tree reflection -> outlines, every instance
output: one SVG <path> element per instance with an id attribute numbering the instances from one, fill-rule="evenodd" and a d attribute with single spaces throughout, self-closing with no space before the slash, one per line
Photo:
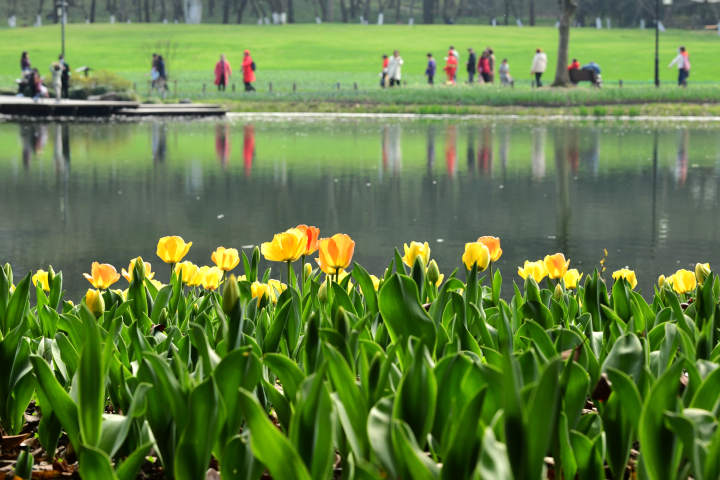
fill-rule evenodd
<path id="1" fill-rule="evenodd" d="M 151 138 L 153 162 L 156 164 L 164 163 L 166 158 L 167 148 L 167 124 L 164 122 L 154 122 L 152 125 Z"/>

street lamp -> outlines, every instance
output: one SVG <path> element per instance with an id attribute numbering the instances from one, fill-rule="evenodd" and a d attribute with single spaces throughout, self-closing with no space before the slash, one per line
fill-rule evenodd
<path id="1" fill-rule="evenodd" d="M 61 52 L 64 59 L 65 53 L 65 36 L 66 14 L 66 10 L 67 4 L 65 0 L 56 1 L 56 15 L 60 18 L 61 28 Z"/>
<path id="2" fill-rule="evenodd" d="M 659 72 L 659 34 L 660 0 L 655 0 L 655 47 L 654 70 L 654 82 L 657 89 L 660 85 Z"/>

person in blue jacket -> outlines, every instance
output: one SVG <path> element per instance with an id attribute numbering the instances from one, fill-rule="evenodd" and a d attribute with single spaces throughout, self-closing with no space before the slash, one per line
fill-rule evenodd
<path id="1" fill-rule="evenodd" d="M 433 85 L 434 83 L 434 78 L 436 71 L 436 62 L 431 53 L 427 53 L 428 62 L 427 67 L 425 73 L 428 79 L 428 84 Z"/>

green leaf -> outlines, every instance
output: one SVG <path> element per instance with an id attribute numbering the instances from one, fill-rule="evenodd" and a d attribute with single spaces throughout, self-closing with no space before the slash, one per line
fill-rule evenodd
<path id="1" fill-rule="evenodd" d="M 227 444 L 223 450 L 221 467 L 220 470 L 222 480 L 230 480 L 243 479 L 252 480 L 260 478 L 263 472 L 264 468 L 254 457 L 249 440 L 248 434 L 234 436 Z"/>
<path id="2" fill-rule="evenodd" d="M 449 447 L 445 456 L 442 469 L 442 478 L 448 480 L 470 478 L 473 471 L 479 459 L 481 440 L 478 430 L 481 415 L 480 414 L 487 390 L 483 387 L 465 406 L 461 414 L 454 419 L 455 424 L 447 443 Z"/>
<path id="3" fill-rule="evenodd" d="M 127 456 L 117 468 L 116 473 L 118 480 L 135 480 L 141 467 L 146 460 L 146 457 L 153 445 L 151 441 L 138 446 L 128 457 Z"/>
<path id="4" fill-rule="evenodd" d="M 617 369 L 610 367 L 606 371 L 612 387 L 612 392 L 607 401 L 605 408 L 601 411 L 605 433 L 607 437 L 607 460 L 611 471 L 616 478 L 621 478 L 625 471 L 641 412 L 642 404 L 640 394 L 631 376 Z"/>
<path id="5" fill-rule="evenodd" d="M 83 445 L 79 452 L 79 473 L 83 480 L 117 480 L 118 478 L 115 473 L 112 466 L 110 457 L 106 453 L 99 449 L 91 446 Z"/>
<path id="6" fill-rule="evenodd" d="M 418 344 L 413 356 L 413 360 L 404 374 L 396 393 L 393 409 L 393 418 L 404 420 L 410 427 L 415 436 L 415 440 L 423 447 L 427 436 L 433 425 L 437 395 L 437 384 L 429 358 L 429 355 L 422 344 Z"/>
<path id="7" fill-rule="evenodd" d="M 30 358 L 34 372 L 38 380 L 38 385 L 42 392 L 46 401 L 42 403 L 48 403 L 59 420 L 69 439 L 74 448 L 77 450 L 81 447 L 78 413 L 76 405 L 68 394 L 58 382 L 50 367 L 44 359 L 33 354 Z"/>
<path id="8" fill-rule="evenodd" d="M 436 331 L 435 324 L 419 303 L 417 287 L 412 279 L 408 276 L 395 274 L 384 282 L 379 294 L 379 308 L 392 342 L 404 347 L 409 337 L 414 336 L 420 339 L 423 344 L 432 352 L 435 346 Z"/>
<path id="9" fill-rule="evenodd" d="M 281 354 L 270 353 L 265 355 L 263 361 L 277 376 L 282 384 L 285 395 L 292 402 L 294 402 L 298 388 L 305 378 L 305 375 L 298 365 L 287 357 Z"/>
<path id="10" fill-rule="evenodd" d="M 300 456 L 286 437 L 272 424 L 254 396 L 249 392 L 241 388 L 239 404 L 246 418 L 250 431 L 251 446 L 254 454 L 268 469 L 274 478 L 292 480 L 310 480 L 311 477 Z"/>
<path id="11" fill-rule="evenodd" d="M 77 375 L 78 415 L 79 424 L 83 445 L 93 447 L 99 446 L 105 397 L 105 372 L 102 345 L 98 328 L 93 315 L 88 311 L 84 319 L 85 339 L 80 357 Z M 88 309 L 84 305 L 82 309 Z"/>
<path id="12" fill-rule="evenodd" d="M 31 279 L 31 275 L 29 272 L 18 285 L 10 298 L 5 311 L 5 315 L 0 317 L 0 332 L 3 336 L 18 326 L 24 318 L 26 312 L 29 308 L 29 287 Z"/>

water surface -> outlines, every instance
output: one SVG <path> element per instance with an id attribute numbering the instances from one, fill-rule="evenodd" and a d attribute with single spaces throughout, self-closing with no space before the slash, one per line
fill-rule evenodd
<path id="1" fill-rule="evenodd" d="M 89 285 L 82 277 L 94 259 L 127 268 L 128 259 L 140 255 L 151 262 L 163 280 L 168 274 L 154 254 L 157 237 L 174 233 L 194 242 L 188 258 L 200 264 L 209 264 L 211 251 L 218 245 L 243 247 L 271 239 L 273 233 L 299 223 L 317 224 L 325 235 L 344 231 L 357 241 L 356 259 L 374 273 L 381 275 L 395 248 L 411 240 L 428 241 L 444 274 L 458 267 L 464 243 L 487 233 L 501 236 L 504 253 L 499 265 L 509 288 L 520 263 L 562 250 L 582 272 L 592 270 L 608 250 L 606 277 L 614 269 L 628 265 L 637 271 L 641 287 L 648 293 L 658 274 L 694 265 L 696 261 L 720 262 L 716 248 L 720 239 L 720 130 L 715 127 L 635 124 L 625 125 L 464 120 L 415 121 L 388 119 L 305 121 L 272 121 L 242 118 L 218 123 L 161 121 L 134 123 L 0 123 L 0 262 L 12 262 L 17 276 L 49 264 L 64 271 L 66 290 L 77 298 Z"/>

